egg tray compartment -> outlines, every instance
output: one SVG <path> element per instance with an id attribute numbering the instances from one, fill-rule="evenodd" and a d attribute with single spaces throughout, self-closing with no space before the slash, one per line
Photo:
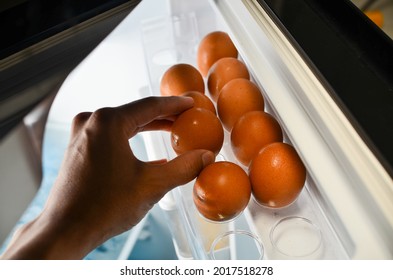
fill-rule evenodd
<path id="1" fill-rule="evenodd" d="M 211 221 L 200 215 L 193 202 L 192 193 L 195 180 L 172 191 L 179 211 L 182 213 L 184 226 L 185 226 L 193 255 L 202 258 L 210 258 L 220 259 L 228 255 L 233 259 L 257 259 L 262 255 L 264 259 L 328 259 L 345 258 L 341 250 L 337 250 L 338 238 L 324 215 L 317 202 L 317 198 L 313 192 L 313 181 L 308 177 L 304 188 L 296 201 L 287 207 L 274 209 L 262 206 L 251 197 L 250 201 L 246 209 L 238 216 L 231 221 L 223 222 Z M 254 243 L 250 242 L 240 245 L 230 244 L 232 239 L 228 239 L 227 247 L 216 247 L 214 251 L 220 251 L 212 253 L 212 244 L 223 235 L 230 232 L 241 234 L 247 233 L 258 238 Z M 230 134 L 226 133 L 224 145 L 218 157 L 219 161 L 223 159 L 233 162 L 244 168 L 233 156 L 228 141 Z M 169 159 L 173 159 L 176 155 L 172 150 L 169 133 L 162 132 L 161 139 L 157 136 L 156 140 L 162 139 Z M 240 253 L 231 247 L 237 247 L 245 249 Z M 258 244 L 262 243 L 262 249 Z"/>
<path id="2" fill-rule="evenodd" d="M 297 200 L 287 207 L 275 209 L 261 206 L 252 198 L 243 213 L 231 221 L 219 223 L 207 220 L 198 213 L 192 198 L 192 191 L 195 180 L 183 186 L 176 188 L 172 192 L 188 244 L 189 248 L 181 248 L 178 252 L 187 252 L 179 258 L 218 259 L 341 259 L 348 258 L 329 218 L 319 202 L 320 198 L 316 185 L 308 173 L 305 186 Z M 142 23 L 142 34 L 151 95 L 159 96 L 159 83 L 164 72 L 171 66 L 178 63 L 186 63 L 196 66 L 196 49 L 201 37 L 198 33 L 198 19 L 195 14 L 191 13 L 162 18 L 150 19 Z M 176 157 L 171 145 L 169 132 L 154 132 L 145 135 L 150 143 L 154 143 L 162 151 L 147 151 L 152 160 L 163 156 L 169 159 Z M 246 168 L 238 162 L 231 150 L 229 133 L 225 131 L 224 144 L 218 158 L 227 160 L 236 163 L 247 172 Z M 265 97 L 265 111 L 279 120 L 269 104 L 269 99 Z M 255 240 L 245 242 L 233 236 L 247 236 Z M 284 142 L 290 143 L 289 138 L 286 134 L 285 127 L 280 123 L 284 136 Z M 179 26 L 192 28 L 190 32 L 185 32 L 185 28 L 180 29 Z M 230 236 L 223 243 L 218 240 Z M 259 87 L 258 82 L 252 79 Z M 182 32 L 187 34 L 182 37 Z M 210 31 L 219 30 L 215 28 Z"/>

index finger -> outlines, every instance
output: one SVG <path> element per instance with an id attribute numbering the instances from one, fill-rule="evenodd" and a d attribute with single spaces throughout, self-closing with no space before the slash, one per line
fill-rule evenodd
<path id="1" fill-rule="evenodd" d="M 136 133 L 152 122 L 156 120 L 164 119 L 170 116 L 176 115 L 192 107 L 194 103 L 193 99 L 191 97 L 175 96 L 169 97 L 147 97 L 118 107 L 118 111 L 123 119 L 123 127 L 130 138 Z"/>

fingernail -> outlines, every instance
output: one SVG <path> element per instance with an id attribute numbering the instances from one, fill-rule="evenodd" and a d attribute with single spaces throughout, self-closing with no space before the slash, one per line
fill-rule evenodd
<path id="1" fill-rule="evenodd" d="M 204 167 L 214 162 L 215 158 L 215 156 L 213 152 L 209 151 L 202 153 L 202 160 Z"/>
<path id="2" fill-rule="evenodd" d="M 183 100 L 183 101 L 188 103 L 192 104 L 194 103 L 194 99 L 192 97 L 188 96 L 179 96 L 178 98 L 184 99 Z"/>

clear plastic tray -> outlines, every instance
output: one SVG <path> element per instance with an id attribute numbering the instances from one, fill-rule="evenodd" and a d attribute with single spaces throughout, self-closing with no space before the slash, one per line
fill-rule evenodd
<path id="1" fill-rule="evenodd" d="M 324 211 L 324 207 L 319 201 L 318 187 L 308 173 L 306 185 L 297 200 L 287 207 L 280 209 L 267 208 L 260 205 L 251 198 L 248 206 L 243 213 L 234 220 L 224 223 L 217 223 L 206 220 L 198 212 L 192 200 L 192 190 L 194 181 L 175 189 L 162 200 L 163 209 L 167 211 L 171 227 L 176 228 L 173 237 L 179 258 L 214 259 L 344 259 L 349 257 L 335 229 L 334 218 Z M 196 51 L 199 41 L 206 34 L 200 34 L 198 27 L 198 18 L 195 13 L 174 15 L 171 17 L 146 20 L 142 24 L 142 35 L 149 78 L 151 95 L 160 95 L 159 90 L 160 79 L 165 70 L 176 63 L 188 63 L 196 66 Z M 169 133 L 164 132 L 145 133 L 145 138 L 149 156 L 153 159 L 165 157 L 171 159 L 176 156 L 171 146 Z M 219 156 L 238 164 L 244 168 L 236 159 L 231 150 L 229 142 L 229 133 L 225 132 L 224 145 Z M 269 103 L 269 98 L 265 98 L 265 111 L 275 115 Z M 282 123 L 284 134 L 284 142 L 290 143 L 289 138 Z M 211 26 L 211 30 L 223 30 L 223 26 Z"/>

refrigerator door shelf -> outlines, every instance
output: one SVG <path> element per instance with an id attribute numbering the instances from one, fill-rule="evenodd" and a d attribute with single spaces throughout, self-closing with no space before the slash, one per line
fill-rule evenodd
<path id="1" fill-rule="evenodd" d="M 327 217 L 335 225 L 341 239 L 343 231 L 348 233 L 342 244 L 352 244 L 353 248 L 346 250 L 351 258 L 392 258 L 393 254 L 391 237 L 393 232 L 393 181 L 389 175 L 361 138 L 328 92 L 330 90 L 311 69 L 277 25 L 255 0 L 233 1 L 218 1 L 212 1 L 231 31 L 232 37 L 240 53 L 250 69 L 257 83 L 264 89 L 271 108 L 284 126 L 290 140 L 297 149 L 306 164 L 309 173 L 316 185 L 314 189 L 317 193 L 317 200 Z"/>
<path id="2" fill-rule="evenodd" d="M 177 232 L 174 241 L 178 252 L 187 252 L 179 258 L 212 259 L 323 259 L 392 258 L 392 253 L 385 238 L 391 231 L 391 222 L 384 211 L 389 210 L 389 192 L 386 198 L 385 208 L 369 209 L 364 203 L 376 194 L 369 194 L 362 175 L 355 181 L 353 172 L 343 165 L 343 158 L 348 160 L 347 156 L 365 157 L 373 163 L 375 161 L 367 150 L 358 155 L 359 142 L 331 101 L 324 94 L 324 88 L 287 42 L 267 16 L 260 16 L 264 12 L 253 7 L 251 2 L 241 1 L 210 1 L 209 9 L 204 8 L 203 14 L 196 11 L 173 14 L 170 18 L 152 19 L 142 23 L 142 35 L 152 95 L 159 95 L 159 81 L 165 70 L 176 63 L 189 63 L 196 66 L 196 49 L 200 39 L 210 31 L 221 30 L 228 32 L 238 49 L 242 60 L 246 63 L 254 82 L 263 90 L 266 103 L 265 110 L 273 115 L 279 122 L 284 132 L 284 141 L 293 144 L 306 166 L 308 172 L 306 184 L 299 198 L 290 206 L 280 209 L 272 209 L 261 206 L 252 199 L 244 212 L 234 220 L 224 223 L 217 223 L 206 220 L 198 212 L 192 200 L 193 181 L 175 189 L 160 202 L 165 211 L 177 211 L 175 225 Z M 144 134 L 149 160 L 164 158 L 173 159 L 176 155 L 171 147 L 169 132 L 152 132 Z M 226 159 L 239 164 L 232 152 L 229 144 L 229 134 L 225 133 L 224 147 L 219 154 Z M 391 187 L 376 163 L 371 179 Z M 193 26 L 192 31 L 183 36 L 173 36 L 179 29 L 179 20 Z M 331 144 L 356 145 L 348 152 L 353 154 L 342 153 L 342 149 Z M 215 18 L 215 24 L 200 26 L 205 18 Z M 321 96 L 316 105 L 308 95 L 314 92 Z M 157 53 L 164 54 L 164 58 L 157 63 Z M 251 242 L 243 240 L 244 235 L 256 239 Z M 374 215 L 379 212 L 378 220 Z M 190 38 L 185 41 L 179 39 Z"/>

